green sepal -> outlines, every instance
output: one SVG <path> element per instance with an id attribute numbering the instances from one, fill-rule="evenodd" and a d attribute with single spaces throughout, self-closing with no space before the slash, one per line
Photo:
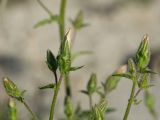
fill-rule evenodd
<path id="1" fill-rule="evenodd" d="M 129 68 L 129 72 L 132 74 L 135 74 L 136 72 L 136 67 L 134 62 L 132 58 L 129 58 L 128 63 Z"/>
<path id="2" fill-rule="evenodd" d="M 155 74 L 159 74 L 157 72 L 150 70 L 152 69 L 146 68 L 140 71 L 142 73 L 146 73 Z"/>
<path id="3" fill-rule="evenodd" d="M 58 67 L 58 63 L 53 53 L 48 49 L 47 52 L 47 59 L 46 64 L 47 64 L 49 69 L 54 72 L 56 71 Z"/>
<path id="4" fill-rule="evenodd" d="M 150 74 L 147 73 L 143 74 L 143 75 L 141 79 L 138 83 L 139 88 L 141 89 L 145 89 L 149 87 L 150 86 L 149 83 L 149 75 Z"/>
<path id="5" fill-rule="evenodd" d="M 45 89 L 54 89 L 56 85 L 52 83 L 44 86 L 42 86 L 38 88 L 42 90 Z"/>
<path id="6" fill-rule="evenodd" d="M 83 28 L 84 27 L 88 26 L 90 24 L 84 23 L 84 22 L 83 18 L 84 20 L 83 13 L 82 11 L 79 11 L 77 15 L 74 20 L 70 20 L 73 26 L 76 30 L 79 30 Z"/>
<path id="7" fill-rule="evenodd" d="M 99 104 L 95 105 L 92 110 L 89 117 L 89 120 L 104 120 L 104 113 L 106 112 L 107 106 L 107 102 L 104 100 L 102 100 Z"/>

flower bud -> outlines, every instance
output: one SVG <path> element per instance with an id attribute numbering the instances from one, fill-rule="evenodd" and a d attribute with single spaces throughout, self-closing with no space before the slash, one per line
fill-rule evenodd
<path id="1" fill-rule="evenodd" d="M 62 41 L 58 57 L 56 58 L 58 58 L 59 68 L 62 73 L 66 73 L 70 71 L 71 63 L 71 44 L 73 37 L 73 31 L 70 29 L 66 34 L 63 41 Z"/>
<path id="2" fill-rule="evenodd" d="M 8 95 L 12 97 L 17 99 L 18 100 L 22 101 L 23 99 L 22 95 L 19 89 L 18 88 L 9 78 L 5 77 L 4 79 L 3 77 L 3 83 L 6 91 Z"/>
<path id="3" fill-rule="evenodd" d="M 92 73 L 89 80 L 87 87 L 88 93 L 91 94 L 92 94 L 96 91 L 97 87 L 97 78 L 95 73 Z"/>
<path id="4" fill-rule="evenodd" d="M 66 115 L 68 118 L 72 118 L 74 111 L 73 110 L 73 106 L 71 100 L 71 98 L 70 97 L 66 97 L 65 100 L 65 104 L 64 102 L 65 108 L 65 110 L 64 111 Z"/>
<path id="5" fill-rule="evenodd" d="M 17 120 L 17 110 L 15 101 L 11 98 L 9 100 L 9 105 L 8 103 L 9 109 L 9 114 L 10 120 Z"/>
<path id="6" fill-rule="evenodd" d="M 106 92 L 110 92 L 116 88 L 119 82 L 121 77 L 117 76 L 111 76 L 114 74 L 123 74 L 127 72 L 127 65 L 125 65 L 121 66 L 119 69 L 118 67 L 118 71 L 117 69 L 113 74 L 108 77 L 107 78 L 104 84 L 103 84 L 105 91 Z"/>
<path id="7" fill-rule="evenodd" d="M 146 35 L 145 35 L 140 45 L 136 54 L 136 59 L 137 65 L 139 68 L 141 70 L 145 68 L 146 68 L 149 63 L 150 59 L 150 54 L 149 41 L 149 37 Z"/>

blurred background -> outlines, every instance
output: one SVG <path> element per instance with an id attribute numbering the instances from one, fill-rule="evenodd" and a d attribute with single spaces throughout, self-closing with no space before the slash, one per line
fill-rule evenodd
<path id="1" fill-rule="evenodd" d="M 77 33 L 73 48 L 73 53 L 82 50 L 88 50 L 93 52 L 93 54 L 80 57 L 73 63 L 76 65 L 86 65 L 83 69 L 76 71 L 71 74 L 73 97 L 74 104 L 81 103 L 84 108 L 88 108 L 88 97 L 79 92 L 79 91 L 86 88 L 86 84 L 91 73 L 93 72 L 97 73 L 99 84 L 106 79 L 106 77 L 127 61 L 129 57 L 134 55 L 144 34 L 148 34 L 150 37 L 150 44 L 152 52 L 150 67 L 160 73 L 160 0 L 68 0 L 66 17 L 67 21 L 66 24 L 68 29 L 71 25 L 68 20 L 74 17 L 79 10 L 83 10 L 85 21 L 91 25 L 81 30 Z M 59 38 L 58 27 L 56 23 L 48 25 L 35 29 L 33 27 L 38 21 L 48 16 L 48 15 L 35 0 L 0 0 L 0 79 L 4 76 L 9 76 L 23 90 L 28 90 L 25 94 L 26 100 L 34 111 L 37 113 L 42 120 L 47 120 L 53 93 L 47 90 L 39 91 L 38 87 L 53 81 L 53 75 L 48 69 L 45 63 L 47 49 L 51 49 L 55 55 L 57 54 L 59 46 Z M 108 95 L 108 103 L 117 109 L 115 112 L 107 115 L 107 120 L 118 120 L 122 119 L 126 106 L 128 100 L 131 87 L 131 82 L 126 79 L 122 79 L 118 86 L 118 88 Z M 130 120 L 152 120 L 152 118 L 142 102 L 139 106 L 133 106 L 130 116 Z M 0 120 L 7 120 L 5 110 L 8 101 L 8 97 L 5 92 L 1 80 L 0 82 Z M 156 98 L 156 110 L 160 116 L 160 99 L 160 86 L 159 75 L 152 76 L 152 81 L 155 85 L 152 90 Z M 63 85 L 57 102 L 56 113 L 56 120 L 63 116 L 63 107 L 64 89 Z M 59 10 L 60 0 L 43 0 L 44 3 L 53 13 L 58 14 Z M 18 106 L 19 120 L 29 120 L 29 115 L 22 104 L 17 103 Z M 138 97 L 139 99 L 143 99 L 143 94 L 141 93 Z M 93 102 L 96 102 L 96 96 Z"/>

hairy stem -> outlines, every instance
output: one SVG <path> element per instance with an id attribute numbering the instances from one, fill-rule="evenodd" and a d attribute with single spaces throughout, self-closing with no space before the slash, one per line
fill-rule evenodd
<path id="1" fill-rule="evenodd" d="M 38 118 L 30 108 L 27 103 L 23 100 L 22 102 L 28 111 L 29 111 L 33 118 L 33 120 L 40 120 Z"/>
<path id="2" fill-rule="evenodd" d="M 58 84 L 56 86 L 53 98 L 50 110 L 50 115 L 49 120 L 53 120 L 55 108 L 56 102 L 58 95 L 59 91 L 62 81 L 63 76 L 61 75 L 59 79 Z"/>
<path id="3" fill-rule="evenodd" d="M 128 118 L 129 112 L 130 114 L 131 107 L 134 101 L 134 96 L 136 88 L 136 83 L 137 82 L 133 81 L 132 89 L 129 100 L 128 99 L 128 103 L 125 113 L 123 120 L 127 120 Z"/>

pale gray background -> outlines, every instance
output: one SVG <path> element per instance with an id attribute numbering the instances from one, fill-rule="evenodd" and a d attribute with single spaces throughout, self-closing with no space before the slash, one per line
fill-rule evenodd
<path id="1" fill-rule="evenodd" d="M 68 0 L 67 7 L 67 13 L 66 17 L 67 19 L 75 17 L 75 15 L 80 9 L 84 12 L 85 20 L 91 25 L 77 33 L 76 40 L 73 47 L 73 52 L 81 50 L 89 50 L 94 52 L 94 54 L 82 57 L 76 60 L 75 65 L 85 65 L 84 68 L 71 74 L 73 90 L 74 102 L 75 104 L 81 101 L 84 108 L 88 108 L 88 98 L 79 92 L 79 90 L 85 89 L 87 80 L 88 80 L 90 73 L 95 72 L 98 76 L 98 82 L 105 80 L 106 77 L 127 60 L 128 56 L 132 56 L 135 52 L 142 38 L 145 33 L 149 34 L 150 38 L 150 44 L 153 51 L 160 51 L 160 0 L 153 0 L 148 4 L 140 3 L 133 0 Z M 58 50 L 59 40 L 58 28 L 56 23 L 35 29 L 32 28 L 36 22 L 48 16 L 46 12 L 40 7 L 36 0 L 9 0 L 5 8 L 2 3 L 8 0 L 1 0 L 0 0 L 1 3 L 0 10 L 0 79 L 4 76 L 8 76 L 14 80 L 21 88 L 27 90 L 25 96 L 27 101 L 32 107 L 34 111 L 38 113 L 42 120 L 48 119 L 49 108 L 51 101 L 52 91 L 46 91 L 40 92 L 37 87 L 39 86 L 53 81 L 53 75 L 48 69 L 45 63 L 46 50 L 49 48 L 56 54 Z M 109 95 L 108 98 L 109 105 L 118 108 L 116 112 L 107 115 L 107 120 L 121 120 L 124 114 L 131 87 L 131 81 L 123 79 L 118 86 L 118 88 Z M 133 106 L 129 119 L 130 120 L 152 120 L 152 118 L 142 102 L 139 106 Z M 155 86 L 152 90 L 156 98 L 156 109 L 160 115 L 159 107 L 160 109 L 160 84 L 158 75 L 153 77 Z M 63 115 L 63 98 L 64 92 L 63 85 L 58 99 L 56 111 L 56 120 Z M 60 0 L 43 0 L 46 6 L 55 13 L 58 13 L 59 9 Z M 6 104 L 8 97 L 5 93 L 1 81 L 0 84 L 0 103 L 2 104 Z M 19 120 L 30 120 L 26 117 L 28 113 L 21 104 L 18 103 L 20 117 Z M 66 22 L 68 28 L 72 25 L 68 22 Z M 137 98 L 142 99 L 143 97 L 143 93 Z M 4 109 L 1 105 L 0 107 L 0 111 Z M 96 97 L 94 101 L 96 101 Z"/>

